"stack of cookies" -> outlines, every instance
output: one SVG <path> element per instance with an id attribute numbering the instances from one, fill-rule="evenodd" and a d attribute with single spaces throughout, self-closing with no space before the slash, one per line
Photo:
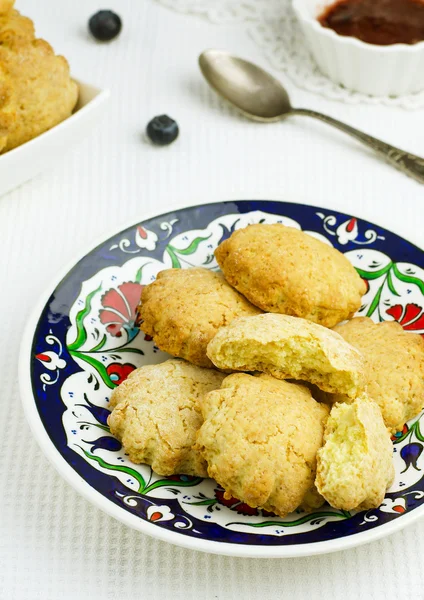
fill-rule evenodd
<path id="1" fill-rule="evenodd" d="M 199 268 L 160 271 L 156 281 L 144 288 L 139 309 L 142 331 L 151 336 L 160 349 L 176 357 L 161 364 L 137 369 L 111 395 L 110 431 L 120 439 L 131 461 L 149 464 L 159 475 L 186 474 L 214 478 L 224 489 L 226 495 L 283 517 L 299 507 L 310 510 L 326 502 L 337 509 L 360 510 L 379 506 L 394 477 L 390 434 L 402 429 L 404 422 L 420 413 L 424 389 L 424 341 L 419 335 L 406 332 L 395 322 L 375 324 L 368 318 L 351 318 L 360 307 L 366 286 L 344 255 L 328 245 L 296 229 L 277 224 L 257 224 L 236 231 L 214 251 L 221 273 Z"/>
<path id="2" fill-rule="evenodd" d="M 23 16 L 13 8 L 14 0 L 0 0 L 0 154 L 10 150 L 30 140 L 63 121 L 71 115 L 78 98 L 78 88 L 76 83 L 71 80 L 67 60 L 62 56 L 56 56 L 50 45 L 44 40 L 35 38 L 34 24 L 30 19 Z"/>

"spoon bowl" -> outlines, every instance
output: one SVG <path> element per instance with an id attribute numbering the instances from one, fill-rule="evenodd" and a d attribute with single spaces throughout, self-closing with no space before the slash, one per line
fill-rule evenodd
<path id="1" fill-rule="evenodd" d="M 207 50 L 199 56 L 199 65 L 203 75 L 213 89 L 222 97 L 234 106 L 247 117 L 262 122 L 277 121 L 292 111 L 288 94 L 279 81 L 258 66 L 241 58 L 233 56 L 221 50 Z"/>

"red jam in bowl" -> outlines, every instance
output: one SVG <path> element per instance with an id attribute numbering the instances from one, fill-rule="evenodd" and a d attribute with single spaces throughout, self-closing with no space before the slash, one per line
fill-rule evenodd
<path id="1" fill-rule="evenodd" d="M 333 4 L 327 7 L 318 18 L 321 25 L 335 31 L 338 35 L 354 37 L 367 43 L 378 45 L 390 45 L 399 43 L 408 44 L 414 44 L 424 39 L 424 0 L 339 0 Z"/>

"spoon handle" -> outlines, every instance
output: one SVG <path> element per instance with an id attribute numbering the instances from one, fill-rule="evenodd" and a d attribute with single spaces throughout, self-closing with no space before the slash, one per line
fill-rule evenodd
<path id="1" fill-rule="evenodd" d="M 303 115 L 315 118 L 335 127 L 340 130 L 350 135 L 376 151 L 381 156 L 394 166 L 419 182 L 424 184 L 424 158 L 415 155 L 395 147 L 331 117 L 308 109 L 293 109 L 292 114 Z"/>

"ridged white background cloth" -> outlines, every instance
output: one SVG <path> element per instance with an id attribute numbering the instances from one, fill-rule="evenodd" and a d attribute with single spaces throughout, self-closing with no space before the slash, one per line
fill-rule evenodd
<path id="1" fill-rule="evenodd" d="M 93 12 L 106 6 L 96 0 L 19 0 L 19 9 L 35 18 L 38 32 L 69 58 L 73 73 L 82 79 L 113 90 L 108 115 L 96 133 L 78 144 L 36 179 L 0 200 L 0 284 L 1 337 L 0 352 L 0 600 L 72 600 L 81 598 L 114 600 L 273 599 L 313 600 L 322 598 L 365 599 L 423 598 L 424 574 L 424 520 L 389 538 L 349 551 L 313 558 L 262 561 L 214 556 L 181 549 L 149 538 L 120 524 L 90 505 L 62 480 L 42 455 L 27 426 L 20 403 L 17 374 L 18 351 L 24 324 L 34 302 L 62 267 L 101 234 L 153 211 L 166 211 L 175 205 L 239 198 L 276 198 L 301 201 L 362 216 L 421 244 L 424 188 L 388 166 L 351 140 L 321 124 L 298 118 L 268 126 L 247 122 L 222 105 L 202 81 L 195 60 L 205 47 L 224 47 L 264 64 L 259 52 L 240 25 L 216 27 L 204 21 L 175 14 L 148 0 L 109 0 L 108 7 L 119 11 L 125 25 L 120 39 L 108 45 L 97 45 L 86 34 L 86 21 Z M 423 156 L 424 114 L 393 108 L 333 103 L 288 84 L 295 103 L 327 112 Z M 167 148 L 154 148 L 143 139 L 144 124 L 154 115 L 166 112 L 178 120 L 182 132 L 179 141 Z"/>

